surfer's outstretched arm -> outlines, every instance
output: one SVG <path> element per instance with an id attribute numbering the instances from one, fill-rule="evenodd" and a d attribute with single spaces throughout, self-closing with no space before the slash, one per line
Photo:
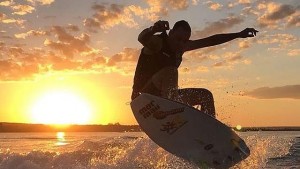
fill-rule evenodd
<path id="1" fill-rule="evenodd" d="M 242 31 L 237 33 L 218 34 L 210 36 L 206 38 L 195 40 L 189 40 L 186 44 L 185 51 L 188 51 L 206 47 L 218 45 L 235 39 L 238 38 L 243 38 L 254 37 L 258 31 L 253 28 L 247 28 Z"/>

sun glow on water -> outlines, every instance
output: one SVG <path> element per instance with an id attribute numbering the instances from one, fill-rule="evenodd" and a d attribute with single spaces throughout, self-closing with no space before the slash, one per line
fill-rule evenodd
<path id="1" fill-rule="evenodd" d="M 57 141 L 55 145 L 60 146 L 66 145 L 69 143 L 66 143 L 65 134 L 64 132 L 57 132 L 56 135 Z"/>

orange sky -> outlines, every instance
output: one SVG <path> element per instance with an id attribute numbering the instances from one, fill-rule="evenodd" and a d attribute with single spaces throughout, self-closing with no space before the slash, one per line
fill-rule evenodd
<path id="1" fill-rule="evenodd" d="M 298 0 L 284 1 L 233 0 L 227 1 L 213 1 L 183 0 L 179 3 L 175 0 L 131 1 L 122 2 L 100 1 L 87 2 L 82 0 L 59 0 L 11 0 L 0 1 L 0 122 L 48 123 L 81 123 L 104 124 L 118 122 L 122 124 L 136 124 L 129 105 L 133 75 L 141 47 L 137 40 L 138 34 L 145 28 L 150 26 L 156 21 L 160 19 L 169 21 L 171 26 L 177 21 L 183 19 L 187 20 L 192 28 L 192 39 L 203 38 L 217 33 L 236 32 L 248 27 L 254 27 L 260 31 L 257 37 L 250 39 L 240 39 L 215 47 L 201 49 L 186 53 L 183 57 L 183 62 L 179 70 L 180 87 L 197 87 L 210 89 L 214 95 L 219 120 L 229 125 L 256 126 L 300 126 L 300 65 L 299 19 L 300 13 L 299 8 L 300 4 Z M 76 112 L 80 109 L 84 113 Z"/>

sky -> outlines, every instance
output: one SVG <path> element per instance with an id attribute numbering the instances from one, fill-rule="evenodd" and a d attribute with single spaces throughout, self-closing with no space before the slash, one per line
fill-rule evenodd
<path id="1" fill-rule="evenodd" d="M 191 87 L 208 89 L 213 93 L 217 112 L 217 119 L 230 126 L 300 126 L 300 30 L 300 0 L 229 0 L 225 1 L 215 0 L 129 0 L 125 1 L 75 0 L 0 0 L 0 122 L 40 123 L 59 123 L 106 124 L 110 123 L 131 124 L 137 124 L 129 106 L 134 73 L 142 45 L 137 40 L 138 34 L 144 29 L 151 26 L 158 20 L 164 20 L 169 21 L 171 28 L 177 20 L 185 20 L 189 22 L 192 28 L 192 40 L 203 38 L 216 34 L 225 33 L 239 32 L 248 27 L 260 30 L 255 38 L 239 39 L 217 46 L 200 49 L 188 52 L 183 55 L 183 61 L 179 69 L 179 88 Z"/>

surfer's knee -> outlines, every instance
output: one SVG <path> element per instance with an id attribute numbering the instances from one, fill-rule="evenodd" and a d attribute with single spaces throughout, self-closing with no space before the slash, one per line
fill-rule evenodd
<path id="1" fill-rule="evenodd" d="M 201 94 L 202 96 L 207 98 L 209 100 L 213 100 L 213 96 L 212 92 L 207 89 L 201 89 Z"/>

